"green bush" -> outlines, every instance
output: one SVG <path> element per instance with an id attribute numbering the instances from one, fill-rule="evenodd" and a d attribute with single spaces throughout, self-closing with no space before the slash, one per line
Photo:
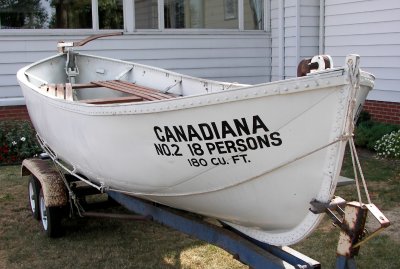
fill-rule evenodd
<path id="1" fill-rule="evenodd" d="M 37 142 L 35 135 L 35 131 L 32 127 L 29 121 L 2 121 L 0 124 L 0 164 L 15 164 L 19 163 L 24 159 L 35 155 L 42 152 L 40 147 Z"/>
<path id="2" fill-rule="evenodd" d="M 364 147 L 370 150 L 374 150 L 374 147 L 377 141 L 383 137 L 384 135 L 400 129 L 399 125 L 388 124 L 384 123 L 376 122 L 369 120 L 359 122 L 355 130 L 355 143 L 357 146 Z"/>
<path id="3" fill-rule="evenodd" d="M 378 156 L 386 158 L 389 158 L 400 159 L 400 130 L 396 131 L 394 131 L 389 134 L 385 134 L 382 138 L 377 141 L 374 147 L 376 151 Z"/>
<path id="4" fill-rule="evenodd" d="M 376 141 L 380 139 L 384 135 L 390 133 L 399 129 L 399 126 L 370 121 L 366 121 L 359 124 L 355 131 L 355 141 L 356 145 L 361 147 L 365 147 L 373 151 Z"/>

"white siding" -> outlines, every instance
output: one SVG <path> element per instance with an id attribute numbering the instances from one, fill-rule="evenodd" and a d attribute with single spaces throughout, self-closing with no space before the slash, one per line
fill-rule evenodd
<path id="1" fill-rule="evenodd" d="M 280 42 L 280 24 L 281 20 L 280 17 L 279 2 L 283 0 L 271 0 L 271 22 L 272 54 L 271 79 L 272 81 L 286 78 L 295 77 L 297 72 L 297 66 L 300 60 L 307 57 L 311 57 L 318 54 L 319 34 L 319 0 L 310 0 L 306 1 L 294 0 L 288 0 L 284 1 L 283 22 L 283 33 L 284 37 L 283 53 L 283 57 L 279 56 Z M 279 68 L 281 60 L 284 65 L 283 74 L 280 74 Z"/>
<path id="2" fill-rule="evenodd" d="M 252 84 L 270 81 L 270 69 L 271 63 L 269 34 L 265 32 L 258 32 L 246 33 L 242 32 L 230 33 L 223 32 L 209 33 L 189 33 L 179 34 L 173 32 L 169 33 L 140 33 L 96 40 L 78 50 L 93 54 L 152 65 L 194 76 L 211 79 Z M 48 34 L 21 34 L 0 32 L 0 105 L 10 105 L 23 104 L 23 99 L 16 78 L 17 70 L 27 64 L 52 55 L 56 53 L 56 44 L 58 40 L 79 40 L 87 36 L 87 34 L 63 36 L 59 36 Z"/>
<path id="3" fill-rule="evenodd" d="M 368 99 L 381 101 L 400 102 L 400 1 L 396 0 L 378 0 L 360 1 L 326 0 L 325 13 L 325 53 L 332 55 L 336 65 L 342 65 L 347 54 L 354 53 L 361 55 L 361 68 L 372 73 L 376 76 L 376 83 L 373 91 L 369 94 Z"/>
<path id="4" fill-rule="evenodd" d="M 301 59 L 319 54 L 320 0 L 267 0 L 269 8 L 266 17 L 271 32 L 210 30 L 202 31 L 197 30 L 138 32 L 118 37 L 98 40 L 88 44 L 82 50 L 89 53 L 152 65 L 195 76 L 212 79 L 253 84 L 287 78 L 296 76 L 297 64 Z M 400 102 L 400 0 L 325 0 L 324 35 L 324 53 L 332 55 L 336 66 L 343 65 L 346 54 L 356 53 L 361 55 L 361 67 L 377 76 L 375 90 L 367 97 L 372 100 Z M 25 31 L 25 33 L 9 32 L 2 30 L 0 34 L 0 106 L 24 103 L 15 76 L 18 69 L 27 64 L 51 55 L 55 53 L 55 48 L 57 40 L 79 40 L 87 36 L 89 32 L 70 32 L 65 36 L 62 31 L 56 35 L 54 31 Z"/>

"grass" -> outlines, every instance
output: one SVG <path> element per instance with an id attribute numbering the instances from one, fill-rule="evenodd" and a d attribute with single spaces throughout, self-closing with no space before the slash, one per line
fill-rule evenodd
<path id="1" fill-rule="evenodd" d="M 75 218 L 64 223 L 66 236 L 56 239 L 50 239 L 44 236 L 39 223 L 31 217 L 27 196 L 27 180 L 20 177 L 19 166 L 0 166 L 0 268 L 66 268 L 218 268 L 249 268 L 236 260 L 228 253 L 216 247 L 152 222 L 137 222 L 111 219 Z M 363 164 L 373 200 L 379 207 L 389 211 L 399 208 L 400 194 L 400 167 L 399 162 L 375 159 L 370 153 L 362 151 L 360 156 Z M 361 247 L 360 255 L 356 259 L 359 268 L 400 268 L 400 260 L 398 253 L 400 242 L 391 233 L 379 235 Z M 326 217 L 313 234 L 307 239 L 292 247 L 316 260 L 320 261 L 324 268 L 334 268 L 336 247 L 339 232 Z M 356 199 L 354 185 L 338 188 L 337 194 L 347 199 Z M 349 157 L 347 155 L 342 174 L 351 177 L 351 169 L 349 165 Z M 125 210 L 117 207 L 112 209 L 119 212 Z M 393 233 L 399 235 L 398 229 L 394 229 Z"/>
<path id="2" fill-rule="evenodd" d="M 64 223 L 66 233 L 64 237 L 53 239 L 47 238 L 43 233 L 39 222 L 32 218 L 28 203 L 27 180 L 20 177 L 19 172 L 20 166 L 0 166 L 0 268 L 60 268 L 61 264 L 63 268 L 247 268 L 226 252 L 216 247 L 194 239 L 188 236 L 155 223 L 109 219 L 75 218 Z M 119 207 L 111 209 L 123 213 L 124 209 Z"/>

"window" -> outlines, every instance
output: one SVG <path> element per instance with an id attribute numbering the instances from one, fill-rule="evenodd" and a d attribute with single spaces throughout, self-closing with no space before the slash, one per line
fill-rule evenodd
<path id="1" fill-rule="evenodd" d="M 238 29 L 238 23 L 237 8 L 238 4 L 237 0 L 164 0 L 164 24 L 165 28 L 180 29 L 180 28 L 215 29 Z"/>
<path id="2" fill-rule="evenodd" d="M 263 0 L 244 0 L 244 29 L 247 30 L 263 30 L 264 28 L 264 13 Z"/>
<path id="3" fill-rule="evenodd" d="M 99 24 L 99 28 L 102 29 L 123 29 L 124 22 L 123 19 L 123 7 L 122 0 L 98 0 L 98 6 Z"/>
<path id="4" fill-rule="evenodd" d="M 0 0 L 0 29 L 8 28 L 15 29 L 51 29 L 64 28 L 68 29 L 79 28 L 92 28 L 92 19 L 91 4 L 90 0 L 82 0 L 84 1 L 72 0 L 51 0 L 53 1 L 37 0 L 13 1 Z"/>
<path id="5" fill-rule="evenodd" d="M 78 1 L 71 1 L 56 0 L 52 1 L 37 1 L 46 11 L 48 20 L 48 24 L 43 26 L 42 28 L 64 28 L 68 29 L 79 28 L 92 28 L 91 11 L 91 5 L 90 0 Z"/>
<path id="6" fill-rule="evenodd" d="M 135 0 L 134 4 L 135 14 L 135 23 L 136 29 L 157 29 L 158 27 L 158 1 L 156 0 Z"/>
<path id="7" fill-rule="evenodd" d="M 264 4 L 264 0 L 132 0 L 11 0 L 0 0 L 0 29 L 91 29 L 95 30 L 102 29 L 125 29 L 129 32 L 139 29 L 225 29 L 248 30 L 264 30 Z"/>

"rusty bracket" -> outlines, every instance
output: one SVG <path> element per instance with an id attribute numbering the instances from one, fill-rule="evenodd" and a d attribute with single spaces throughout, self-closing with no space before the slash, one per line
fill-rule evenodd
<path id="1" fill-rule="evenodd" d="M 324 70 L 333 67 L 332 58 L 328 55 L 317 55 L 312 58 L 306 58 L 300 61 L 297 68 L 297 77 L 301 77 L 313 72 L 318 71 Z"/>
<path id="2" fill-rule="evenodd" d="M 367 208 L 374 218 L 379 222 L 380 226 L 374 231 L 357 243 L 352 248 L 356 248 L 360 246 L 378 234 L 384 229 L 390 226 L 390 222 L 378 208 L 373 204 L 364 204 L 363 206 Z"/>
<path id="3" fill-rule="evenodd" d="M 316 214 L 325 213 L 333 220 L 334 225 L 341 229 L 338 245 L 337 252 L 338 255 L 348 257 L 353 257 L 358 254 L 359 248 L 360 246 L 375 236 L 385 228 L 389 226 L 390 222 L 374 204 L 365 204 L 353 201 L 354 202 L 346 202 L 343 198 L 336 196 L 328 203 L 323 203 L 315 200 L 311 201 L 311 211 Z M 365 228 L 368 212 L 379 222 L 379 227 L 372 232 L 367 234 Z"/>

